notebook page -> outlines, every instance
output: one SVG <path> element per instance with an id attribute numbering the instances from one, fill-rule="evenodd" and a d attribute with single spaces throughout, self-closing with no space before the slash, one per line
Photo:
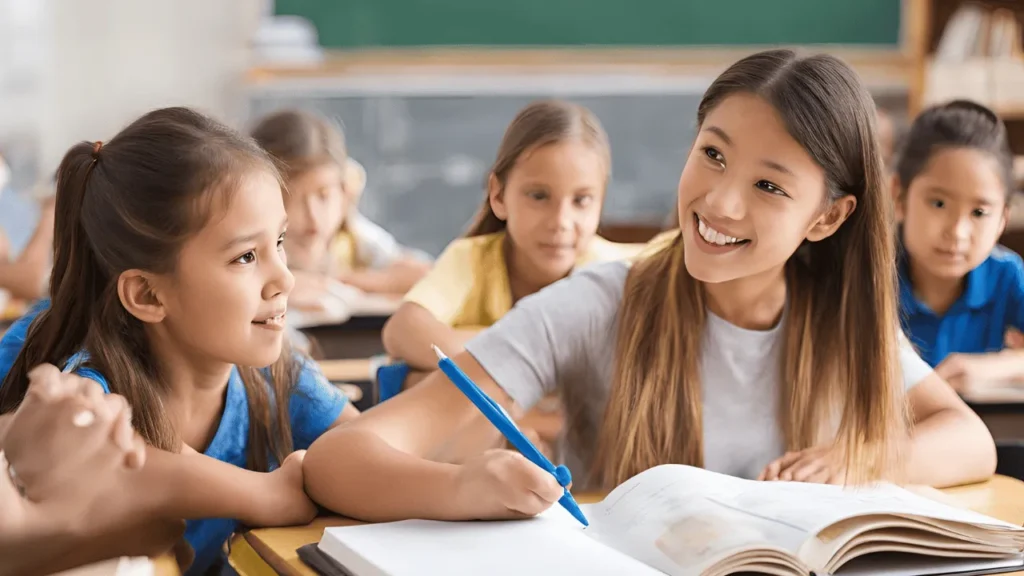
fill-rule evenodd
<path id="1" fill-rule="evenodd" d="M 591 524 L 585 535 L 673 576 L 695 576 L 733 555 L 753 548 L 777 550 L 795 556 L 802 543 L 812 535 L 800 527 L 771 519 L 755 516 L 726 502 L 738 488 L 732 478 L 685 466 L 659 466 L 632 478 L 615 489 L 603 502 L 582 507 Z"/>
<path id="2" fill-rule="evenodd" d="M 327 529 L 318 547 L 357 576 L 480 576 L 521 576 L 525 574 L 576 574 L 660 576 L 659 572 L 615 550 L 603 546 L 584 536 L 584 529 L 561 508 L 557 506 L 536 519 L 502 522 L 442 522 L 417 520 Z"/>

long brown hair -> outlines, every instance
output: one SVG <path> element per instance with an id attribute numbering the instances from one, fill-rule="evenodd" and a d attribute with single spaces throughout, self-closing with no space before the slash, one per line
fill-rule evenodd
<path id="1" fill-rule="evenodd" d="M 845 461 L 849 481 L 864 481 L 890 475 L 899 459 L 898 449 L 908 422 L 898 367 L 898 326 L 891 205 L 883 186 L 883 165 L 875 137 L 873 102 L 853 71 L 839 59 L 822 55 L 800 57 L 788 50 L 773 50 L 749 56 L 729 67 L 707 90 L 697 110 L 698 126 L 721 101 L 736 93 L 756 94 L 774 106 L 789 131 L 825 171 L 828 203 L 850 193 L 858 199 L 855 211 L 830 238 L 814 243 L 805 242 L 787 264 L 788 303 L 785 314 L 782 361 L 779 370 L 782 427 L 788 450 L 801 450 L 833 439 Z M 613 385 L 599 440 L 594 472 L 610 487 L 652 466 L 668 463 L 704 465 L 699 363 L 706 314 L 703 286 L 686 271 L 681 236 L 670 245 L 630 269 L 619 319 Z"/>
<path id="2" fill-rule="evenodd" d="M 489 172 L 504 190 L 510 172 L 524 152 L 546 145 L 575 139 L 592 146 L 603 156 L 610 175 L 611 164 L 610 149 L 607 135 L 596 116 L 586 108 L 577 104 L 558 100 L 541 100 L 530 103 L 518 113 L 507 128 L 498 149 L 496 159 Z M 490 203 L 489 193 L 485 191 L 484 199 L 465 236 L 470 237 L 486 235 L 502 231 L 506 228 L 506 222 L 495 215 Z"/>
<path id="3" fill-rule="evenodd" d="M 51 304 L 30 326 L 26 342 L 0 389 L 0 414 L 15 410 L 26 394 L 28 370 L 43 362 L 63 366 L 81 351 L 88 354 L 83 365 L 105 375 L 111 391 L 123 395 L 132 407 L 134 425 L 147 443 L 164 450 L 178 451 L 180 442 L 162 402 L 168 388 L 151 353 L 143 324 L 122 306 L 117 291 L 118 276 L 127 269 L 141 269 L 159 273 L 173 273 L 182 244 L 204 226 L 217 206 L 223 206 L 243 177 L 259 169 L 279 177 L 273 162 L 254 142 L 215 121 L 186 108 L 168 108 L 150 112 L 127 127 L 106 144 L 82 142 L 69 149 L 58 169 L 55 215 L 54 262 L 50 284 Z M 292 449 L 288 402 L 297 379 L 298 366 L 287 346 L 279 360 L 270 367 L 268 378 L 258 368 L 238 366 L 249 400 L 249 468 L 268 470 L 270 453 L 280 462 Z"/>

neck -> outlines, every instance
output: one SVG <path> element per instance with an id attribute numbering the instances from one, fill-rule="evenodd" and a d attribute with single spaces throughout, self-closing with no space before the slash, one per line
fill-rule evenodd
<path id="1" fill-rule="evenodd" d="M 193 353 L 188 353 L 173 343 L 164 330 L 150 330 L 150 341 L 161 379 L 167 389 L 164 401 L 175 430 L 183 441 L 198 452 L 204 452 L 219 426 L 227 386 L 233 366 L 224 362 L 200 357 Z"/>
<path id="2" fill-rule="evenodd" d="M 912 258 L 908 258 L 907 262 L 912 289 L 915 296 L 936 314 L 941 315 L 945 313 L 960 296 L 963 292 L 965 282 L 965 278 L 956 278 L 942 277 L 932 274 L 919 265 L 915 264 Z"/>
<path id="3" fill-rule="evenodd" d="M 539 270 L 516 250 L 509 235 L 506 233 L 502 248 L 505 258 L 511 294 L 513 303 L 523 298 L 539 291 L 555 281 L 565 277 L 568 273 L 558 278 L 552 278 Z"/>
<path id="4" fill-rule="evenodd" d="M 785 305 L 786 295 L 785 265 L 753 276 L 720 283 L 703 283 L 708 308 L 711 312 L 737 327 L 752 330 L 768 330 L 778 323 Z"/>

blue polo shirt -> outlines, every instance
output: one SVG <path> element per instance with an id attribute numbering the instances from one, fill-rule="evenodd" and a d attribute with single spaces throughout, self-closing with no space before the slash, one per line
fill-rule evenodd
<path id="1" fill-rule="evenodd" d="M 924 360 L 934 367 L 951 353 L 988 353 L 1003 350 L 1006 331 L 1010 328 L 1024 329 L 1024 263 L 1019 255 L 1002 246 L 996 246 L 991 255 L 977 267 L 967 274 L 963 293 L 943 315 L 937 315 L 914 295 L 905 253 L 899 261 L 900 300 L 903 327 Z"/>
<path id="2" fill-rule="evenodd" d="M 294 448 L 305 449 L 328 429 L 339 416 L 348 399 L 338 388 L 329 383 L 320 371 L 316 363 L 303 357 L 298 359 L 301 369 L 289 406 Z M 230 374 L 226 392 L 223 414 L 213 439 L 204 453 L 210 457 L 243 468 L 247 465 L 249 425 L 249 415 L 247 393 L 236 367 Z M 205 519 L 187 522 L 185 537 L 195 552 L 195 560 L 186 575 L 203 574 L 222 554 L 222 547 L 238 526 L 234 519 Z M 0 341 L 0 383 L 5 378 L 24 343 L 29 326 L 36 316 L 50 304 L 45 300 L 32 307 L 28 314 L 14 323 Z M 95 380 L 109 393 L 109 387 L 105 377 L 95 370 L 84 368 L 76 371 L 78 375 Z M 277 467 L 272 457 L 272 467 Z"/>

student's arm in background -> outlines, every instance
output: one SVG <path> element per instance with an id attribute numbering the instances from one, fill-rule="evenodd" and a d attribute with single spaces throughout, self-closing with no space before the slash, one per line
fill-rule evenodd
<path id="1" fill-rule="evenodd" d="M 474 276 L 470 247 L 457 241 L 445 250 L 430 271 L 405 297 L 405 301 L 386 323 L 382 333 L 382 339 L 386 351 L 391 357 L 405 362 L 415 370 L 434 370 L 437 361 L 430 346 L 435 344 L 450 356 L 462 350 L 466 341 L 472 337 L 473 333 L 461 332 L 451 327 L 450 323 L 459 312 L 472 288 Z"/>
<path id="2" fill-rule="evenodd" d="M 436 345 L 448 354 L 454 354 L 462 350 L 467 342 L 478 332 L 474 330 L 462 330 L 456 329 L 441 321 L 429 310 L 417 303 L 407 301 L 402 304 L 385 325 L 382 335 L 385 350 L 391 357 L 405 362 L 415 370 L 426 371 L 435 370 L 438 361 L 432 350 L 431 345 Z"/>
<path id="3" fill-rule="evenodd" d="M 33 234 L 28 243 L 16 259 L 9 261 L 0 261 L 0 288 L 8 290 L 16 298 L 35 301 L 44 295 L 46 288 L 45 284 L 50 264 L 50 257 L 52 250 L 54 218 L 54 207 L 52 199 L 42 204 L 40 219 Z"/>
<path id="4" fill-rule="evenodd" d="M 1024 384 L 1024 349 L 1008 347 L 1000 351 L 981 354 L 950 354 L 936 368 L 936 372 L 958 392 L 962 394 L 981 388 L 1011 384 Z M 1024 329 L 1024 267 L 1018 258 L 1012 260 L 1013 267 L 1008 272 L 1010 276 L 1008 289 L 1005 296 L 1007 301 L 1005 318 L 992 318 L 991 322 L 1002 322 L 1019 331 Z"/>
<path id="5" fill-rule="evenodd" d="M 430 271 L 431 265 L 428 255 L 416 253 L 401 246 L 393 235 L 361 214 L 356 213 L 349 223 L 351 233 L 355 240 L 357 259 L 364 264 L 365 268 L 350 270 L 339 275 L 338 280 L 366 292 L 385 294 L 404 295 Z"/>
<path id="6" fill-rule="evenodd" d="M 963 401 L 948 384 L 919 357 L 910 344 L 901 334 L 900 339 L 900 363 L 913 424 L 911 434 L 905 441 L 904 460 L 901 478 L 903 482 L 941 488 L 986 480 L 994 473 L 996 462 L 995 446 L 991 434 L 981 420 Z M 769 464 L 759 479 L 843 483 L 845 475 L 830 446 L 821 446 L 798 452 L 790 453 Z"/>
<path id="7" fill-rule="evenodd" d="M 407 257 L 401 258 L 381 269 L 368 268 L 353 270 L 339 274 L 338 279 L 342 282 L 368 293 L 389 294 L 400 296 L 407 292 L 428 273 L 431 267 L 430 263 Z"/>

